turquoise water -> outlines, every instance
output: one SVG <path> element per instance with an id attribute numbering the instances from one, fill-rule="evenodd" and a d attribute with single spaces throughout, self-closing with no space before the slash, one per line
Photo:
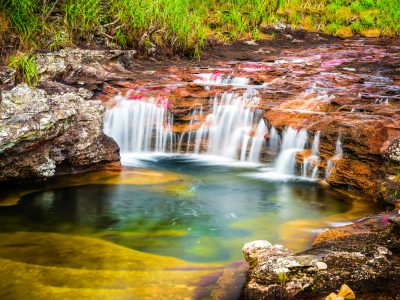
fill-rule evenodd
<path id="1" fill-rule="evenodd" d="M 91 181 L 89 185 L 82 181 L 79 186 L 66 186 L 56 189 L 46 189 L 24 195 L 16 206 L 0 207 L 0 221 L 2 232 L 24 231 L 47 232 L 89 236 L 109 241 L 133 249 L 149 253 L 174 257 L 193 262 L 225 262 L 242 260 L 241 248 L 244 243 L 257 239 L 266 239 L 272 242 L 293 245 L 299 250 L 308 246 L 318 231 L 354 217 L 351 211 L 353 205 L 351 199 L 340 193 L 322 186 L 315 182 L 301 180 L 294 178 L 283 181 L 259 179 L 256 175 L 263 172 L 258 166 L 235 163 L 215 164 L 188 156 L 155 156 L 139 161 L 142 168 L 157 170 L 163 178 L 163 172 L 171 172 L 178 175 L 177 179 L 161 183 L 148 182 L 142 185 L 124 184 L 101 184 Z M 299 241 L 290 240 L 290 236 L 297 236 Z"/>

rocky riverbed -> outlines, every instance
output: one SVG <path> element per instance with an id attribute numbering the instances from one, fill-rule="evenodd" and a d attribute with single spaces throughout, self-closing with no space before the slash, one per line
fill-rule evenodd
<path id="1" fill-rule="evenodd" d="M 283 31 L 272 41 L 238 43 L 228 46 L 216 46 L 206 52 L 201 61 L 144 59 L 137 58 L 134 51 L 69 49 L 51 53 L 37 53 L 41 79 L 37 87 L 29 87 L 24 84 L 15 85 L 15 72 L 7 67 L 0 70 L 1 101 L 0 106 L 0 184 L 25 180 L 41 180 L 61 174 L 71 174 L 100 168 L 112 164 L 119 164 L 119 147 L 115 141 L 103 133 L 104 111 L 116 105 L 116 95 L 136 100 L 155 99 L 167 108 L 173 119 L 169 130 L 183 138 L 170 149 L 175 152 L 195 151 L 195 140 L 189 137 L 207 123 L 206 117 L 212 109 L 212 98 L 225 92 L 233 92 L 241 96 L 250 88 L 257 93 L 257 107 L 265 123 L 282 135 L 287 125 L 296 130 L 305 129 L 314 137 L 320 137 L 319 155 L 317 176 L 333 187 L 364 193 L 370 196 L 371 201 L 383 201 L 397 206 L 400 199 L 400 38 L 384 39 L 338 39 L 313 33 Z M 335 291 L 345 282 L 359 294 L 380 291 L 396 294 L 400 277 L 398 216 L 395 212 L 369 217 L 348 227 L 331 230 L 320 235 L 310 250 L 299 254 L 264 241 L 245 245 L 244 252 L 250 268 L 245 297 L 249 299 L 272 299 L 282 297 L 310 297 Z M 297 153 L 296 159 L 299 166 L 312 155 L 308 149 Z M 266 149 L 260 156 L 266 161 L 269 154 Z M 264 137 L 267 143 L 272 137 L 267 133 Z M 207 145 L 197 144 L 200 149 Z"/>

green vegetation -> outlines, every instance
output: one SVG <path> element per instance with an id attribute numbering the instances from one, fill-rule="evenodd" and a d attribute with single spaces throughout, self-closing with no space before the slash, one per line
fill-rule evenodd
<path id="1" fill-rule="evenodd" d="M 17 73 L 17 77 L 24 81 L 29 85 L 33 85 L 37 83 L 38 79 L 38 74 L 36 60 L 35 56 L 33 54 L 27 53 L 18 52 L 17 54 L 10 56 L 9 61 L 9 67 L 16 69 Z"/>
<path id="2" fill-rule="evenodd" d="M 15 47 L 6 51 L 2 49 L 0 55 L 4 57 L 16 50 L 22 51 L 39 49 L 54 50 L 69 46 L 89 45 L 98 44 L 102 46 L 138 49 L 145 54 L 157 49 L 160 53 L 171 54 L 198 55 L 209 40 L 224 42 L 241 38 L 252 39 L 267 38 L 260 29 L 273 22 L 281 21 L 313 31 L 319 31 L 344 36 L 359 34 L 367 36 L 394 35 L 400 33 L 400 2 L 391 0 L 156 0 L 108 0 L 2 0 L 0 6 L 0 48 L 4 48 L 7 43 Z"/>
<path id="3" fill-rule="evenodd" d="M 349 36 L 359 34 L 374 37 L 382 35 L 394 35 L 400 33 L 400 2 L 389 0 L 324 0 L 320 1 L 312 0 L 308 1 L 300 0 L 288 0 L 283 7 L 288 22 L 299 25 L 310 30 L 321 30 L 328 33 L 344 36 Z M 305 11 L 306 17 L 301 17 Z"/>

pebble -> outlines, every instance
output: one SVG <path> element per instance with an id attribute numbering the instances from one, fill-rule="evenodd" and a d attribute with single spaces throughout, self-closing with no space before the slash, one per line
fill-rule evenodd
<path id="1" fill-rule="evenodd" d="M 316 265 L 319 270 L 324 270 L 328 268 L 326 267 L 328 267 L 326 263 L 322 262 L 317 262 L 317 263 Z"/>
<path id="2" fill-rule="evenodd" d="M 377 250 L 380 256 L 381 255 L 385 255 L 389 254 L 389 250 L 385 247 L 381 247 L 383 246 L 379 247 L 378 246 Z"/>

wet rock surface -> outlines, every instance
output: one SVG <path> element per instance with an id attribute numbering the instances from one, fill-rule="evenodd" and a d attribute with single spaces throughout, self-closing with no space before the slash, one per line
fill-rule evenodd
<path id="1" fill-rule="evenodd" d="M 24 84 L 21 84 L 8 91 L 3 91 L 0 112 L 0 182 L 5 182 L 24 179 L 31 179 L 51 177 L 57 174 L 68 173 L 73 173 L 98 167 L 105 164 L 119 161 L 119 149 L 116 143 L 110 138 L 104 135 L 102 129 L 102 123 L 104 108 L 99 101 L 87 99 L 93 95 L 83 90 L 76 93 L 71 91 L 63 93 L 51 94 L 46 93 L 43 89 L 31 88 Z"/>
<path id="2" fill-rule="evenodd" d="M 381 291 L 385 292 L 386 297 L 399 297 L 400 261 L 399 253 L 400 247 L 399 223 L 400 217 L 397 212 L 368 217 L 351 225 L 330 230 L 319 235 L 310 250 L 297 254 L 279 245 L 273 245 L 266 241 L 257 241 L 246 244 L 243 249 L 244 255 L 249 265 L 249 278 L 245 291 L 245 299 L 320 299 L 327 296 L 332 292 L 336 292 L 344 284 L 348 285 L 360 299 L 367 293 Z"/>
<path id="3" fill-rule="evenodd" d="M 318 177 L 327 181 L 330 185 L 343 188 L 353 188 L 377 198 L 383 198 L 383 192 L 380 188 L 390 177 L 398 174 L 397 141 L 400 137 L 400 75 L 399 71 L 400 57 L 399 39 L 355 39 L 341 40 L 313 34 L 287 32 L 279 35 L 275 41 L 246 44 L 238 43 L 224 48 L 217 46 L 206 53 L 202 61 L 160 65 L 156 63 L 140 74 L 134 72 L 135 81 L 115 81 L 103 87 L 104 92 L 101 98 L 108 107 L 115 105 L 115 94 L 129 95 L 129 99 L 135 101 L 165 97 L 174 120 L 172 130 L 176 134 L 186 134 L 176 152 L 194 151 L 194 139 L 188 140 L 189 132 L 195 133 L 205 122 L 212 109 L 212 99 L 225 93 L 234 93 L 242 95 L 250 90 L 259 98 L 257 108 L 263 111 L 264 120 L 267 126 L 275 128 L 281 134 L 288 125 L 297 130 L 306 129 L 311 136 L 320 131 L 320 160 L 318 164 Z M 344 154 L 337 160 L 335 145 L 340 138 Z M 291 42 L 293 38 L 310 41 L 309 44 Z M 268 145 L 270 136 L 266 135 L 265 140 Z M 299 156 L 299 164 L 306 157 Z M 292 34 L 292 39 L 285 37 Z"/>

